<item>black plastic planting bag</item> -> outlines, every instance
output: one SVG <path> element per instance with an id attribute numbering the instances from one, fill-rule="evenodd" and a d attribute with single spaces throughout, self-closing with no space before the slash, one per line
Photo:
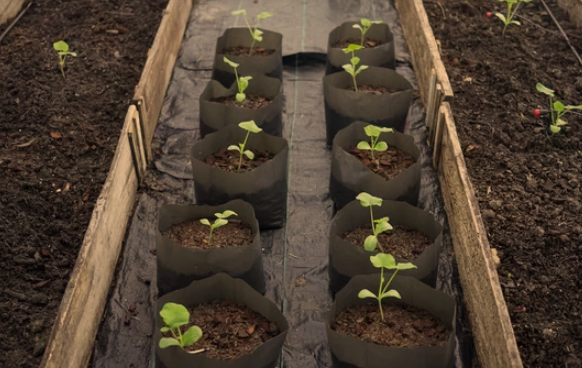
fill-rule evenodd
<path id="1" fill-rule="evenodd" d="M 286 216 L 288 144 L 285 139 L 269 135 L 263 132 L 250 134 L 248 139 L 246 148 L 252 151 L 261 150 L 267 151 L 275 155 L 271 160 L 250 171 L 240 173 L 232 172 L 209 166 L 204 162 L 208 156 L 228 147 L 244 141 L 247 131 L 236 125 L 230 125 L 215 133 L 207 135 L 204 139 L 194 145 L 191 152 L 196 201 L 199 204 L 218 205 L 234 199 L 241 199 L 253 205 L 260 229 L 282 227 Z"/>
<path id="2" fill-rule="evenodd" d="M 352 277 L 359 275 L 375 274 L 379 273 L 379 269 L 374 267 L 369 258 L 378 252 L 368 252 L 361 246 L 342 239 L 342 235 L 362 225 L 370 224 L 370 208 L 364 207 L 357 200 L 350 203 L 337 213 L 331 225 L 330 234 L 329 264 L 330 286 L 332 293 L 336 293 L 347 284 Z M 417 258 L 411 261 L 417 268 L 398 272 L 400 274 L 418 279 L 432 287 L 435 287 L 440 252 L 442 247 L 442 227 L 431 214 L 407 203 L 394 201 L 383 201 L 382 206 L 373 206 L 374 218 L 390 217 L 389 223 L 393 226 L 402 225 L 419 231 L 430 238 L 432 242 Z"/>
<path id="3" fill-rule="evenodd" d="M 230 28 L 226 30 L 222 36 L 217 39 L 212 79 L 218 80 L 222 84 L 227 87 L 231 85 L 236 79 L 233 68 L 222 60 L 225 56 L 230 60 L 239 64 L 237 71 L 240 76 L 248 75 L 254 73 L 263 74 L 276 79 L 282 79 L 282 34 L 258 28 L 263 32 L 261 42 L 255 43 L 255 47 L 260 47 L 275 50 L 274 53 L 268 56 L 239 56 L 225 55 L 224 50 L 228 48 L 241 46 L 246 47 L 250 47 L 253 42 L 249 29 L 245 28 Z"/>
<path id="4" fill-rule="evenodd" d="M 436 290 L 413 278 L 396 275 L 388 288 L 397 290 L 401 295 L 403 299 L 387 298 L 383 299 L 383 305 L 408 305 L 423 309 L 439 319 L 448 329 L 450 333 L 449 339 L 446 345 L 433 347 L 389 347 L 365 342 L 351 336 L 340 334 L 332 330 L 330 326 L 341 311 L 362 303 L 377 303 L 376 299 L 358 299 L 358 293 L 363 289 L 368 289 L 374 292 L 378 289 L 380 279 L 379 275 L 355 276 L 345 288 L 336 294 L 335 301 L 327 315 L 327 335 L 330 349 L 335 367 L 340 368 L 449 368 L 453 366 L 453 357 L 455 346 L 455 325 L 456 305 L 454 299 L 445 293 Z M 386 280 L 390 276 L 385 275 Z M 389 315 L 384 317 L 390 319 Z"/>
<path id="5" fill-rule="evenodd" d="M 393 36 L 387 24 L 384 23 L 380 24 L 375 24 L 370 27 L 365 37 L 378 42 L 382 43 L 377 47 L 361 49 L 356 52 L 356 56 L 361 59 L 360 65 L 374 66 L 392 69 L 395 69 L 395 53 Z M 345 54 L 341 48 L 331 46 L 343 40 L 352 39 L 358 40 L 357 44 L 360 44 L 361 33 L 358 29 L 352 27 L 360 22 L 346 22 L 334 29 L 329 35 L 327 51 L 327 58 L 326 75 L 344 70 L 342 66 L 346 64 L 350 64 L 351 54 Z"/>
<path id="6" fill-rule="evenodd" d="M 357 122 L 339 132 L 334 139 L 332 153 L 332 162 L 330 184 L 330 194 L 335 204 L 336 210 L 340 210 L 348 203 L 354 200 L 359 193 L 365 192 L 386 200 L 392 200 L 403 201 L 415 206 L 417 206 L 420 189 L 420 174 L 421 168 L 419 162 L 420 151 L 414 142 L 413 137 L 399 132 L 381 134 L 379 140 L 387 143 L 389 148 L 396 147 L 409 154 L 417 161 L 396 177 L 390 180 L 386 180 L 363 165 L 357 158 L 345 150 L 352 146 L 356 146 L 361 141 L 369 141 L 369 137 L 365 133 L 364 128 L 368 123 Z"/>
<path id="7" fill-rule="evenodd" d="M 217 81 L 211 80 L 200 97 L 200 133 L 202 138 L 211 133 L 215 132 L 228 125 L 236 125 L 241 122 L 245 121 L 254 120 L 257 126 L 263 129 L 265 133 L 277 136 L 281 136 L 282 130 L 282 104 L 283 100 L 282 85 L 280 79 L 270 78 L 260 74 L 250 74 L 252 78 L 245 93 L 259 94 L 267 98 L 271 102 L 267 105 L 258 109 L 252 109 L 215 102 L 213 100 L 223 97 L 234 96 L 238 91 L 238 86 L 236 80 L 228 90 Z"/>
<path id="8" fill-rule="evenodd" d="M 156 328 L 154 334 L 156 345 L 156 368 L 270 368 L 275 366 L 281 351 L 288 329 L 288 323 L 282 313 L 274 303 L 261 295 L 243 281 L 239 279 L 234 279 L 224 273 L 220 273 L 207 279 L 196 281 L 184 288 L 165 295 L 158 300 L 156 306 Z M 159 329 L 163 326 L 163 321 L 159 313 L 165 303 L 171 302 L 181 304 L 187 307 L 194 306 L 206 302 L 211 302 L 215 300 L 226 300 L 242 304 L 266 318 L 277 325 L 281 333 L 261 345 L 251 353 L 232 360 L 220 360 L 207 358 L 201 354 L 191 354 L 176 346 L 163 349 L 159 348 L 159 342 L 162 336 Z"/>
<path id="9" fill-rule="evenodd" d="M 393 70 L 377 67 L 370 67 L 360 73 L 357 77 L 358 85 L 382 86 L 399 92 L 378 95 L 347 90 L 348 87 L 353 87 L 353 81 L 351 75 L 344 71 L 328 75 L 323 79 L 324 85 L 325 114 L 327 134 L 327 144 L 330 148 L 334 138 L 338 131 L 357 121 L 364 121 L 378 126 L 393 128 L 400 132 L 404 130 L 409 108 L 413 98 L 413 87 L 405 78 Z"/>
<path id="10" fill-rule="evenodd" d="M 259 225 L 251 205 L 241 200 L 235 200 L 219 206 L 177 205 L 164 205 L 160 208 L 156 241 L 158 295 L 162 296 L 169 292 L 185 287 L 193 281 L 203 279 L 222 272 L 226 273 L 232 277 L 241 279 L 245 281 L 261 294 L 265 293 L 265 283 L 262 264 Z M 172 240 L 163 236 L 162 233 L 173 226 L 184 222 L 206 218 L 213 222 L 214 214 L 230 210 L 236 212 L 240 221 L 250 226 L 254 235 L 253 245 L 244 247 L 235 247 L 205 250 L 193 248 L 187 248 Z"/>

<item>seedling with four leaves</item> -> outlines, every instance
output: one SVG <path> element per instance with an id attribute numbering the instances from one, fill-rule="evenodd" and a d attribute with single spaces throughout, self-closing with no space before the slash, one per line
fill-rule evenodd
<path id="1" fill-rule="evenodd" d="M 358 90 L 357 85 L 356 76 L 364 70 L 369 67 L 365 65 L 361 65 L 358 69 L 357 65 L 358 65 L 360 61 L 360 57 L 355 56 L 355 51 L 363 49 L 365 47 L 355 44 L 351 44 L 346 48 L 341 50 L 346 54 L 352 53 L 352 57 L 350 60 L 350 64 L 346 64 L 342 66 L 345 71 L 352 76 L 353 80 L 354 88 L 357 93 Z"/>
<path id="2" fill-rule="evenodd" d="M 384 321 L 384 316 L 382 306 L 382 299 L 391 297 L 401 299 L 400 293 L 394 289 L 388 290 L 388 288 L 398 271 L 418 268 L 411 263 L 398 263 L 393 256 L 389 254 L 380 253 L 369 258 L 373 266 L 381 269 L 380 278 L 380 283 L 378 293 L 377 295 L 366 289 L 361 290 L 357 296 L 361 299 L 370 298 L 377 299 L 382 320 Z M 385 284 L 384 269 L 395 270 L 389 281 Z"/>
<path id="3" fill-rule="evenodd" d="M 372 160 L 375 160 L 374 152 L 383 152 L 387 150 L 388 146 L 386 142 L 382 141 L 378 142 L 379 137 L 381 133 L 392 133 L 395 131 L 391 128 L 379 127 L 372 125 L 367 125 L 364 129 L 367 136 L 370 137 L 370 143 L 364 141 L 358 142 L 357 148 L 361 150 L 369 150 Z"/>
<path id="4" fill-rule="evenodd" d="M 174 303 L 165 303 L 160 313 L 165 325 L 159 330 L 163 333 L 171 332 L 173 337 L 162 337 L 159 343 L 159 347 L 163 349 L 172 346 L 180 346 L 182 349 L 197 342 L 202 337 L 203 333 L 199 326 L 191 326 L 186 332 L 182 333 L 181 327 L 189 323 L 190 319 L 190 314 L 186 308 L 183 305 Z"/>
<path id="5" fill-rule="evenodd" d="M 210 232 L 208 240 L 208 245 L 213 245 L 213 231 L 229 223 L 227 219 L 231 216 L 237 216 L 236 212 L 229 210 L 227 210 L 221 213 L 215 213 L 216 220 L 211 224 L 209 220 L 205 218 L 200 220 L 202 224 L 210 227 Z"/>
<path id="6" fill-rule="evenodd" d="M 252 38 L 254 38 L 250 48 L 249 55 L 252 55 L 253 49 L 256 42 L 262 42 L 263 38 L 262 36 L 263 32 L 257 28 L 258 27 L 260 20 L 268 18 L 274 15 L 273 13 L 267 12 L 262 12 L 257 15 L 257 21 L 254 27 L 251 27 L 248 21 L 247 17 L 247 13 L 245 9 L 241 9 L 230 12 L 234 16 L 243 16 Z"/>
<path id="7" fill-rule="evenodd" d="M 70 55 L 71 56 L 76 57 L 77 55 L 76 53 L 72 52 L 69 51 L 69 45 L 63 40 L 53 43 L 53 47 L 55 51 L 56 50 L 58 54 L 60 67 L 63 78 L 65 78 L 64 67 L 65 67 L 66 57 Z"/>
<path id="8" fill-rule="evenodd" d="M 384 22 L 380 21 L 371 21 L 368 19 L 363 19 L 359 20 L 361 24 L 354 24 L 353 27 L 359 29 L 361 33 L 361 41 L 360 46 L 364 46 L 365 35 L 371 27 L 372 25 L 377 24 L 381 24 Z"/>
<path id="9" fill-rule="evenodd" d="M 562 126 L 568 125 L 568 122 L 562 119 L 564 115 L 573 110 L 582 110 L 582 105 L 578 106 L 564 105 L 561 101 L 555 100 L 554 90 L 548 88 L 541 83 L 537 83 L 536 86 L 537 91 L 548 96 L 550 101 L 550 109 L 551 117 L 552 121 L 550 126 L 550 130 L 554 135 L 560 132 Z"/>
<path id="10" fill-rule="evenodd" d="M 246 94 L 243 92 L 248 88 L 249 82 L 252 78 L 251 76 L 243 76 L 239 77 L 237 70 L 240 64 L 234 62 L 223 56 L 223 61 L 233 68 L 234 70 L 238 88 L 238 92 L 236 95 L 236 103 L 242 104 L 246 99 Z"/>
<path id="11" fill-rule="evenodd" d="M 258 133 L 263 130 L 257 126 L 255 122 L 252 119 L 251 121 L 243 122 L 239 123 L 239 127 L 247 131 L 247 133 L 244 141 L 237 146 L 235 145 L 228 146 L 228 150 L 234 151 L 238 151 L 240 155 L 239 165 L 237 171 L 241 170 L 243 160 L 243 156 L 245 156 L 250 160 L 254 160 L 254 153 L 249 150 L 245 150 L 248 138 L 251 133 Z"/>
<path id="12" fill-rule="evenodd" d="M 370 213 L 372 230 L 373 234 L 367 237 L 364 242 L 364 246 L 365 250 L 370 251 L 374 251 L 378 247 L 383 253 L 384 251 L 379 243 L 378 238 L 380 234 L 393 229 L 389 222 L 389 217 L 385 217 L 378 219 L 374 219 L 373 210 L 373 206 L 381 206 L 384 201 L 380 198 L 373 196 L 365 192 L 361 192 L 356 198 L 360 203 L 362 207 L 367 207 L 370 209 Z"/>
<path id="13" fill-rule="evenodd" d="M 494 14 L 504 23 L 504 27 L 502 33 L 502 37 L 505 33 L 506 29 L 510 24 L 521 25 L 520 22 L 513 19 L 519 7 L 523 3 L 529 3 L 533 0 L 500 0 L 498 1 L 505 2 L 507 7 L 507 11 L 506 15 L 499 13 Z"/>

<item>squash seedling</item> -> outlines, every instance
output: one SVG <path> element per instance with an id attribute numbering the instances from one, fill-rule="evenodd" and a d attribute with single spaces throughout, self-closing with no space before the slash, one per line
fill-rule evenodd
<path id="1" fill-rule="evenodd" d="M 374 151 L 379 152 L 383 152 L 387 150 L 388 146 L 386 142 L 382 141 L 378 142 L 379 137 L 381 133 L 393 133 L 393 128 L 379 127 L 372 125 L 367 125 L 364 129 L 367 136 L 370 137 L 370 143 L 364 141 L 358 142 L 357 148 L 361 150 L 369 150 L 371 155 L 372 160 L 375 160 Z"/>
<path id="2" fill-rule="evenodd" d="M 244 141 L 237 146 L 235 145 L 228 146 L 228 150 L 234 151 L 238 151 L 240 155 L 239 165 L 238 166 L 237 173 L 241 168 L 244 155 L 250 160 L 254 160 L 254 153 L 249 150 L 245 150 L 248 138 L 251 132 L 254 133 L 258 133 L 263 130 L 257 126 L 255 122 L 252 119 L 251 121 L 243 122 L 239 123 L 239 127 L 247 131 L 247 133 Z"/>
<path id="3" fill-rule="evenodd" d="M 523 3 L 529 3 L 533 0 L 498 0 L 506 3 L 507 11 L 506 15 L 499 13 L 494 14 L 504 23 L 504 27 L 502 32 L 502 36 L 504 36 L 506 29 L 510 24 L 521 25 L 520 22 L 513 19 L 519 7 Z"/>
<path id="4" fill-rule="evenodd" d="M 253 29 L 250 25 L 247 18 L 247 13 L 245 9 L 241 9 L 230 12 L 234 16 L 243 16 L 248 29 L 253 39 L 248 56 L 252 55 L 253 49 L 256 42 L 262 42 L 263 38 L 262 36 L 263 32 L 257 28 L 258 27 L 260 20 L 268 18 L 274 15 L 273 13 L 267 12 L 262 12 L 257 15 L 257 20 Z"/>
<path id="5" fill-rule="evenodd" d="M 359 57 L 355 56 L 355 51 L 363 49 L 365 47 L 355 44 L 351 44 L 346 48 L 341 50 L 346 54 L 352 53 L 352 57 L 350 60 L 350 64 L 346 64 L 342 66 L 345 71 L 352 76 L 355 91 L 358 92 L 356 77 L 360 72 L 368 68 L 369 67 L 365 65 L 361 65 L 358 69 L 357 66 L 360 61 Z"/>
<path id="6" fill-rule="evenodd" d="M 359 20 L 361 24 L 355 24 L 354 23 L 353 28 L 359 29 L 361 33 L 361 41 L 360 46 L 364 46 L 365 35 L 371 27 L 372 25 L 377 24 L 381 24 L 384 22 L 382 21 L 371 21 L 368 19 L 364 19 Z"/>
<path id="7" fill-rule="evenodd" d="M 366 251 L 374 251 L 378 246 L 383 253 L 384 251 L 379 243 L 378 239 L 378 235 L 384 232 L 392 230 L 393 228 L 389 223 L 389 217 L 385 217 L 378 219 L 374 219 L 373 210 L 373 206 L 381 206 L 383 202 L 381 198 L 373 196 L 365 192 L 361 192 L 356 198 L 360 203 L 362 207 L 367 207 L 370 209 L 370 213 L 372 230 L 373 234 L 367 237 L 364 242 L 364 247 Z"/>
<path id="8" fill-rule="evenodd" d="M 65 78 L 64 67 L 65 67 L 66 57 L 70 55 L 71 56 L 76 57 L 77 55 L 76 53 L 72 52 L 69 51 L 69 45 L 63 40 L 53 43 L 53 47 L 55 51 L 57 51 L 58 54 L 60 67 L 63 78 Z"/>
<path id="9" fill-rule="evenodd" d="M 213 231 L 229 223 L 227 219 L 231 216 L 237 216 L 236 212 L 229 210 L 227 210 L 221 213 L 215 213 L 216 220 L 211 224 L 209 220 L 205 218 L 201 219 L 200 222 L 202 224 L 210 227 L 210 231 L 208 241 L 208 245 L 213 245 Z"/>
<path id="10" fill-rule="evenodd" d="M 165 325 L 159 330 L 163 333 L 171 332 L 173 337 L 164 337 L 160 339 L 159 346 L 161 349 L 171 346 L 180 346 L 182 349 L 197 342 L 202 337 L 203 333 L 199 326 L 191 326 L 187 331 L 182 334 L 181 327 L 187 324 L 190 319 L 190 314 L 186 308 L 183 305 L 174 303 L 165 303 L 160 313 Z"/>
<path id="11" fill-rule="evenodd" d="M 568 122 L 562 119 L 565 114 L 574 110 L 582 110 L 582 105 L 578 106 L 564 105 L 561 101 L 555 100 L 554 90 L 548 88 L 541 83 L 537 83 L 536 86 L 537 91 L 548 96 L 550 101 L 550 109 L 551 117 L 552 121 L 550 126 L 550 130 L 554 135 L 560 132 L 562 126 L 568 125 Z M 538 111 L 538 116 L 540 114 Z"/>
<path id="12" fill-rule="evenodd" d="M 243 76 L 239 77 L 238 74 L 237 69 L 240 64 L 233 62 L 227 58 L 223 56 L 223 61 L 233 68 L 234 70 L 238 88 L 238 92 L 236 95 L 236 102 L 241 105 L 246 99 L 246 94 L 243 92 L 248 88 L 249 82 L 252 78 L 251 76 Z"/>
<path id="13" fill-rule="evenodd" d="M 384 321 L 384 316 L 382 306 L 382 299 L 390 297 L 401 299 L 400 293 L 394 289 L 388 290 L 388 288 L 397 272 L 401 270 L 413 269 L 417 267 L 411 263 L 398 263 L 393 256 L 389 254 L 380 253 L 369 258 L 373 266 L 381 269 L 379 290 L 377 295 L 366 289 L 361 290 L 357 296 L 361 299 L 370 298 L 377 299 L 381 315 L 382 321 Z M 384 284 L 385 281 L 384 276 L 384 269 L 395 270 L 388 282 Z"/>

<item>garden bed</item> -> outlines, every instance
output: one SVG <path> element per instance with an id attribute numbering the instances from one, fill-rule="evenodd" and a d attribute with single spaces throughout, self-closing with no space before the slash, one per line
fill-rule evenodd
<path id="1" fill-rule="evenodd" d="M 440 41 L 442 58 L 450 78 L 455 96 L 451 104 L 454 112 L 462 150 L 481 210 L 491 247 L 497 250 L 501 261 L 498 271 L 499 278 L 524 366 L 562 367 L 579 365 L 582 358 L 579 282 L 582 228 L 578 218 L 581 208 L 580 184 L 582 173 L 580 152 L 582 133 L 580 115 L 565 115 L 569 124 L 560 135 L 553 135 L 548 132 L 548 118 L 537 119 L 532 115 L 535 108 L 548 110 L 548 98 L 536 91 L 536 83 L 540 82 L 556 90 L 559 99 L 570 105 L 582 105 L 582 68 L 541 3 L 533 2 L 520 10 L 522 26 L 509 26 L 505 36 L 501 37 L 502 23 L 494 16 L 487 19 L 486 12 L 504 11 L 499 1 L 439 1 L 424 1 L 436 39 Z M 555 1 L 546 1 L 575 46 L 581 52 L 582 33 L 567 18 Z"/>

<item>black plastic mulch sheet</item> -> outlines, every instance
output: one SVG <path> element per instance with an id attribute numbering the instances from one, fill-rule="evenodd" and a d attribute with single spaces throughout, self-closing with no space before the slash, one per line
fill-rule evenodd
<path id="1" fill-rule="evenodd" d="M 331 152 L 326 149 L 322 77 L 325 73 L 325 56 L 328 33 L 342 22 L 363 18 L 381 19 L 390 25 L 396 44 L 396 70 L 403 75 L 417 88 L 397 13 L 390 1 L 374 0 L 280 0 L 274 1 L 256 0 L 200 0 L 195 3 L 154 140 L 154 164 L 145 181 L 130 225 L 126 242 L 108 305 L 95 347 L 92 365 L 97 368 L 153 367 L 153 338 L 156 291 L 155 231 L 159 207 L 165 203 L 194 203 L 194 189 L 189 153 L 194 141 L 199 139 L 198 99 L 210 78 L 216 40 L 227 27 L 244 24 L 244 20 L 230 15 L 231 10 L 246 8 L 251 18 L 262 11 L 273 11 L 274 17 L 263 21 L 260 26 L 283 33 L 284 75 L 283 137 L 289 141 L 289 184 L 287 221 L 282 229 L 263 232 L 261 236 L 267 292 L 266 296 L 281 306 L 290 326 L 280 363 L 282 367 L 295 368 L 332 367 L 325 332 L 325 314 L 332 302 L 328 287 L 328 237 L 334 208 L 328 192 Z M 431 158 L 432 149 L 426 146 L 427 132 L 424 122 L 424 108 L 417 104 L 411 107 L 405 132 L 413 135 L 421 150 L 421 189 L 418 207 L 431 212 L 444 227 L 443 250 L 438 272 L 437 288 L 454 296 L 458 303 L 455 366 L 469 368 L 477 365 L 463 301 L 445 212 Z M 126 312 L 131 304 L 137 308 L 133 316 Z"/>

